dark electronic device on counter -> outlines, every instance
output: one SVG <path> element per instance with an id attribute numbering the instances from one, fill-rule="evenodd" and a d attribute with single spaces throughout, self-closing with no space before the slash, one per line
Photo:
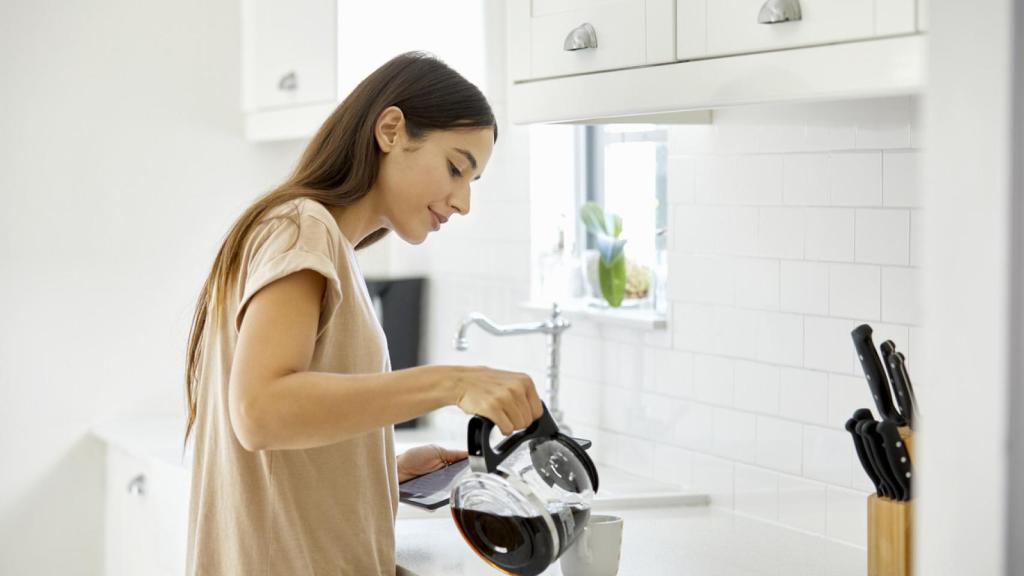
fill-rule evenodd
<path id="1" fill-rule="evenodd" d="M 407 279 L 366 279 L 366 285 L 378 318 L 387 340 L 392 370 L 398 370 L 418 366 L 421 341 L 423 298 L 425 278 L 409 278 Z M 417 427 L 420 419 L 414 419 L 394 425 L 396 429 Z"/>

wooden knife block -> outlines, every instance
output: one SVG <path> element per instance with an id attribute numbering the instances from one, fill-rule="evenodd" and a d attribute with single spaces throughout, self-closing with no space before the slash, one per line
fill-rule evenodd
<path id="1" fill-rule="evenodd" d="M 867 526 L 868 576 L 913 576 L 913 501 L 897 501 L 872 494 L 867 499 Z M 913 464 L 913 437 L 909 428 L 902 426 L 899 430 Z M 911 494 L 916 498 L 916 492 Z"/>

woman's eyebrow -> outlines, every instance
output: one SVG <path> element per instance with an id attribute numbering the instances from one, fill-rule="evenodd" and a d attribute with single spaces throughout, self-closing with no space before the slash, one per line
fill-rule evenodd
<path id="1" fill-rule="evenodd" d="M 477 161 L 473 154 L 466 150 L 461 148 L 455 148 L 454 150 L 464 155 L 469 161 L 474 171 L 477 167 Z"/>

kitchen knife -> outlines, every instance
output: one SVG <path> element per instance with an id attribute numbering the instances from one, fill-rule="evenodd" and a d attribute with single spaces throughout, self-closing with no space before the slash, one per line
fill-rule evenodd
<path id="1" fill-rule="evenodd" d="M 915 408 L 913 404 L 907 382 L 904 380 L 905 368 L 902 358 L 902 354 L 895 353 L 889 356 L 888 361 L 892 378 L 892 386 L 899 409 L 901 415 L 908 426 L 912 429 L 914 428 L 916 419 Z"/>
<path id="2" fill-rule="evenodd" d="M 894 478 L 900 486 L 903 496 L 900 500 L 910 500 L 912 496 L 911 490 L 912 482 L 912 472 L 909 454 L 894 422 L 882 421 L 876 427 L 877 433 L 882 437 L 883 445 L 888 463 L 894 474 Z"/>
<path id="3" fill-rule="evenodd" d="M 885 449 L 882 443 L 882 438 L 876 429 L 879 422 L 872 419 L 862 421 L 856 427 L 865 442 L 865 446 L 874 453 L 875 457 L 876 470 L 890 489 L 890 497 L 897 500 L 905 499 L 902 486 L 895 477 L 895 473 L 892 469 L 885 454 Z"/>
<path id="4" fill-rule="evenodd" d="M 891 385 L 893 382 L 893 374 L 889 362 L 890 358 L 895 351 L 895 344 L 890 340 L 886 340 L 880 344 L 881 358 L 882 363 Z"/>
<path id="5" fill-rule="evenodd" d="M 859 420 L 855 417 L 846 420 L 845 429 L 851 433 L 856 453 L 863 469 L 875 487 L 877 496 L 884 496 L 881 485 L 881 481 L 877 474 L 872 463 L 869 459 L 861 437 L 857 433 L 855 429 Z"/>
<path id="6" fill-rule="evenodd" d="M 851 334 L 859 359 L 881 419 L 890 420 L 902 425 L 900 417 L 893 404 L 888 381 L 884 373 L 882 365 L 872 340 L 872 329 L 868 324 L 863 324 L 854 329 Z"/>
<path id="7" fill-rule="evenodd" d="M 889 478 L 884 472 L 883 466 L 884 454 L 881 454 L 871 438 L 863 431 L 868 422 L 874 422 L 873 416 L 868 418 L 857 422 L 854 429 L 858 436 L 860 437 L 871 467 L 875 474 L 879 479 L 879 484 L 883 498 L 893 498 L 896 496 L 895 487 L 890 482 Z"/>
<path id="8" fill-rule="evenodd" d="M 901 367 L 901 374 L 912 406 L 913 406 L 915 413 L 915 417 L 919 416 L 919 407 L 911 380 L 909 376 L 906 359 L 902 353 L 896 351 L 895 355 L 898 356 Z"/>

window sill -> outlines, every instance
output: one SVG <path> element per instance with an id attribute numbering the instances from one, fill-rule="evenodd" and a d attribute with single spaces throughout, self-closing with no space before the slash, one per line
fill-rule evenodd
<path id="1" fill-rule="evenodd" d="M 575 299 L 558 303 L 562 314 L 571 320 L 580 320 L 641 330 L 666 330 L 668 325 L 667 315 L 649 308 L 603 308 L 592 305 L 593 300 Z M 531 300 L 520 304 L 521 308 L 528 310 L 549 312 L 552 304 Z"/>

